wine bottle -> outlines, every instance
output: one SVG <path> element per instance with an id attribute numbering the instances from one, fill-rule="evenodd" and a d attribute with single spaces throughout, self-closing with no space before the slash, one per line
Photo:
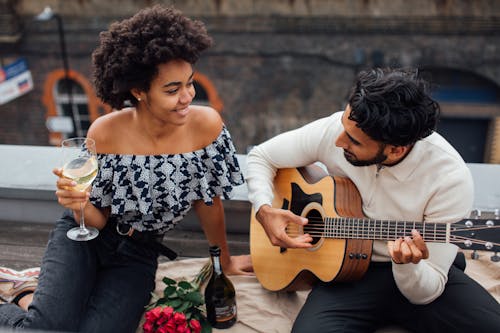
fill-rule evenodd
<path id="1" fill-rule="evenodd" d="M 209 250 L 212 262 L 212 273 L 205 290 L 205 299 L 207 315 L 207 319 L 213 328 L 223 329 L 231 327 L 237 321 L 237 315 L 236 296 L 234 287 L 230 280 L 224 274 L 220 261 L 220 248 L 217 246 L 211 246 Z"/>

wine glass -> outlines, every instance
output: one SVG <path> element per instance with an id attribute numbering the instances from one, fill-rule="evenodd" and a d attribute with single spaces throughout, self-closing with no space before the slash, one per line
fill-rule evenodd
<path id="1" fill-rule="evenodd" d="M 98 165 L 94 139 L 82 137 L 76 137 L 62 141 L 63 164 L 62 171 L 63 177 L 73 180 L 77 183 L 73 190 L 85 192 L 97 175 Z M 70 229 L 67 233 L 68 238 L 77 241 L 85 241 L 93 239 L 100 233 L 95 227 L 86 227 L 84 220 L 84 205 L 80 203 L 80 226 Z"/>

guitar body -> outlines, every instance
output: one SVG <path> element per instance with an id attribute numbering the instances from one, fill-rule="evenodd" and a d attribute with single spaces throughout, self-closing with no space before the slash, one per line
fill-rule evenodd
<path id="1" fill-rule="evenodd" d="M 264 288 L 273 291 L 284 290 L 288 291 L 309 289 L 318 279 L 325 282 L 336 281 L 352 281 L 361 278 L 369 266 L 373 242 L 372 240 L 344 239 L 313 237 L 313 247 L 308 249 L 285 249 L 272 245 L 260 223 L 255 219 L 255 212 L 252 211 L 250 229 L 250 248 L 253 265 L 256 276 Z M 309 219 L 309 224 L 303 227 L 291 223 L 286 232 L 290 235 L 310 233 L 323 227 L 321 217 L 363 217 L 361 206 L 361 199 L 355 186 L 348 178 L 330 177 L 320 168 L 316 166 L 308 166 L 297 169 L 279 169 L 274 180 L 274 194 L 273 207 L 290 210 L 297 215 L 303 216 Z"/>

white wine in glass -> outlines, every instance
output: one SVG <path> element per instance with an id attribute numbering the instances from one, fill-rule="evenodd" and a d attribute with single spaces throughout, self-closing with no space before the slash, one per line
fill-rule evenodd
<path id="1" fill-rule="evenodd" d="M 81 137 L 65 139 L 62 143 L 63 159 L 63 164 L 62 173 L 63 177 L 73 180 L 78 184 L 73 188 L 78 191 L 86 191 L 96 177 L 98 169 L 98 165 L 94 139 Z M 84 207 L 82 203 L 80 206 L 80 226 L 70 229 L 67 233 L 68 238 L 77 241 L 86 241 L 95 238 L 99 233 L 97 229 L 93 227 L 86 227 L 84 220 Z"/>

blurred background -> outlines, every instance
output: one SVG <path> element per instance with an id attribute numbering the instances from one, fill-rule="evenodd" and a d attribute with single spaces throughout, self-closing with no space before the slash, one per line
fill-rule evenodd
<path id="1" fill-rule="evenodd" d="M 99 32 L 106 29 L 111 22 L 130 16 L 142 8 L 159 3 L 173 5 L 190 17 L 202 20 L 215 41 L 215 46 L 205 52 L 196 66 L 196 103 L 207 103 L 220 111 L 233 136 L 238 152 L 244 154 L 252 146 L 282 132 L 344 108 L 349 90 L 359 70 L 376 66 L 416 67 L 431 81 L 434 96 L 442 105 L 442 116 L 438 131 L 448 139 L 469 163 L 500 163 L 500 1 L 490 0 L 188 0 L 181 1 L 73 0 L 0 0 L 0 144 L 19 145 L 58 145 L 62 138 L 85 134 L 92 121 L 111 109 L 96 98 L 91 81 L 91 52 L 97 45 Z"/>

